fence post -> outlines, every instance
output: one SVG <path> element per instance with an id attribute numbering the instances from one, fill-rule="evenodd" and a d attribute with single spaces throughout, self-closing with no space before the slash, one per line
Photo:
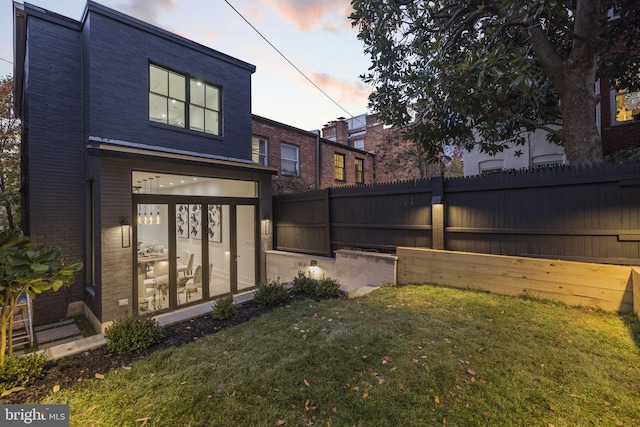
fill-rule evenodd
<path id="1" fill-rule="evenodd" d="M 331 207 L 330 188 L 327 188 L 324 190 L 325 194 L 325 235 L 326 241 L 325 245 L 326 257 L 332 257 L 331 234 Z"/>
<path id="2" fill-rule="evenodd" d="M 432 234 L 432 249 L 445 250 L 444 235 L 444 230 L 445 226 L 444 221 L 444 207 L 443 203 L 444 189 L 444 177 L 432 178 L 432 198 L 431 202 Z"/>

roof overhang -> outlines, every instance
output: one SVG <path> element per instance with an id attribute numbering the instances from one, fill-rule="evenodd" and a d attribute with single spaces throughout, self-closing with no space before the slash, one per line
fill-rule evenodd
<path id="1" fill-rule="evenodd" d="M 232 169 L 240 171 L 274 175 L 279 172 L 276 168 L 261 166 L 245 160 L 212 155 L 210 154 L 171 149 L 143 144 L 101 138 L 99 137 L 89 137 L 89 141 L 87 147 L 89 154 L 96 156 L 133 158 L 140 159 L 177 162 L 207 166 L 214 166 L 227 169 Z"/>

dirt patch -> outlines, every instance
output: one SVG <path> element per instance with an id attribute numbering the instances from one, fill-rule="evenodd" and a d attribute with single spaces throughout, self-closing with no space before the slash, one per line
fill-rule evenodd
<path id="1" fill-rule="evenodd" d="M 224 320 L 215 320 L 209 315 L 202 316 L 189 320 L 166 326 L 164 330 L 165 336 L 162 342 L 153 346 L 142 353 L 118 355 L 109 353 L 105 346 L 74 355 L 68 356 L 58 360 L 47 362 L 45 375 L 41 378 L 32 378 L 26 386 L 24 390 L 13 393 L 0 399 L 1 404 L 37 403 L 52 391 L 54 386 L 59 385 L 61 390 L 71 388 L 76 383 L 95 378 L 97 374 L 104 375 L 113 369 L 129 365 L 135 361 L 146 357 L 153 352 L 170 347 L 177 347 L 194 341 L 201 337 L 216 333 L 223 329 L 240 324 L 274 309 L 251 301 L 238 305 L 238 315 L 232 319 Z M 309 298 L 293 294 L 288 302 Z"/>

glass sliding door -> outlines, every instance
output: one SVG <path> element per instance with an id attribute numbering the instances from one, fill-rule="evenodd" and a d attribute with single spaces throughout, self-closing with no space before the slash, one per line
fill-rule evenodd
<path id="1" fill-rule="evenodd" d="M 137 307 L 140 314 L 159 310 L 168 307 L 169 273 L 170 246 L 169 241 L 168 224 L 162 219 L 167 217 L 168 209 L 167 204 L 136 204 L 136 210 L 138 214 L 136 219 L 137 231 L 137 274 L 136 278 L 137 294 Z"/>
<path id="2" fill-rule="evenodd" d="M 238 291 L 256 286 L 256 228 L 255 213 L 256 209 L 254 205 L 238 205 L 236 208 L 236 227 L 237 249 L 236 259 L 237 283 L 237 289 Z"/>
<path id="3" fill-rule="evenodd" d="M 213 297 L 225 294 L 231 292 L 231 287 L 232 237 L 230 230 L 231 218 L 231 210 L 229 205 L 217 204 L 207 204 L 208 240 L 208 249 L 209 263 L 208 267 L 209 287 L 209 296 Z"/>
<path id="4" fill-rule="evenodd" d="M 204 237 L 203 232 L 206 232 L 206 228 L 203 224 L 202 204 L 185 204 L 175 204 L 176 232 L 176 248 L 175 252 L 177 305 L 181 305 L 203 299 L 202 260 L 202 244 Z"/>

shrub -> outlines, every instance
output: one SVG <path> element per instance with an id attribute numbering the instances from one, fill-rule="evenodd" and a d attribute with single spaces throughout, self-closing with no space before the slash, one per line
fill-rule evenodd
<path id="1" fill-rule="evenodd" d="M 23 386 L 32 378 L 38 378 L 43 376 L 46 358 L 43 354 L 32 353 L 22 357 L 12 356 L 6 357 L 4 365 L 0 367 L 0 392 L 2 392 L 18 386 Z"/>
<path id="2" fill-rule="evenodd" d="M 271 281 L 265 284 L 260 284 L 254 293 L 254 297 L 253 299 L 255 303 L 267 306 L 275 306 L 286 302 L 289 296 L 288 292 L 280 282 L 279 278 L 275 281 Z"/>
<path id="3" fill-rule="evenodd" d="M 307 276 L 300 270 L 297 277 L 293 281 L 293 288 L 294 292 L 303 293 L 315 296 L 324 297 L 336 297 L 340 295 L 339 283 L 336 279 L 328 278 L 323 275 L 321 279 L 315 279 L 310 272 Z"/>
<path id="4" fill-rule="evenodd" d="M 134 316 L 117 320 L 105 330 L 105 335 L 107 348 L 110 352 L 119 354 L 128 353 L 140 352 L 161 341 L 164 335 L 163 328 L 158 324 L 156 320 L 148 317 L 143 317 Z"/>
<path id="5" fill-rule="evenodd" d="M 212 309 L 211 315 L 213 319 L 222 320 L 229 319 L 236 316 L 238 311 L 237 307 L 233 301 L 233 297 L 229 295 L 229 296 L 222 297 L 215 299 L 215 303 Z"/>

